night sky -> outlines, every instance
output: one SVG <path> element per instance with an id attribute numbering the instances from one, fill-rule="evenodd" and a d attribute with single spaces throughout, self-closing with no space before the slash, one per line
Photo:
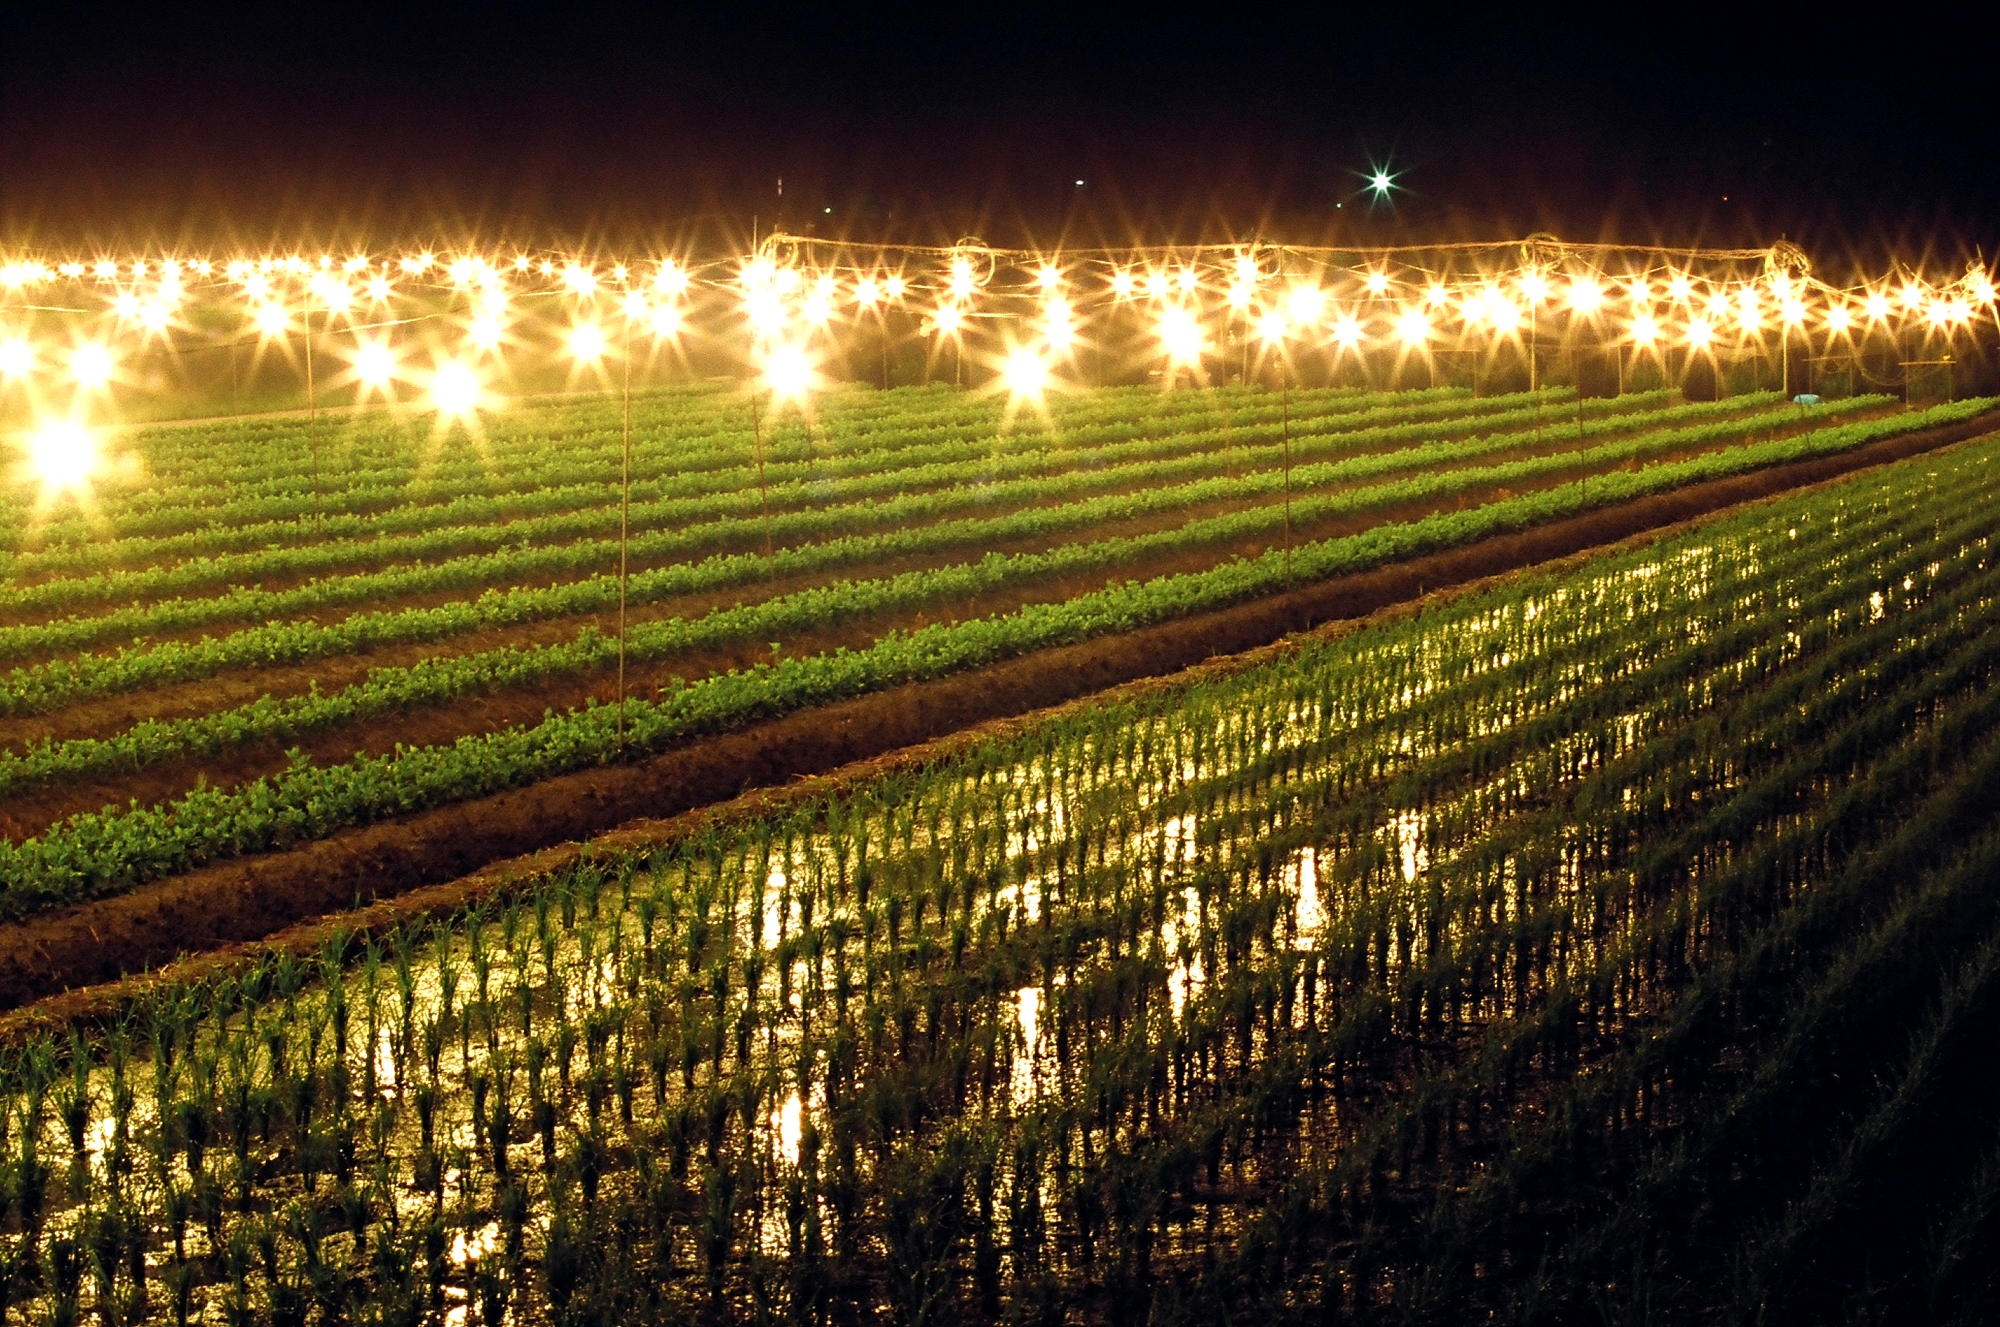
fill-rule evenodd
<path id="1" fill-rule="evenodd" d="M 709 244 L 771 225 L 880 240 L 1077 244 L 1265 238 L 1358 245 L 1510 237 L 1544 229 L 1574 239 L 1757 246 L 1785 234 L 1832 274 L 1899 253 L 1951 270 L 2000 236 L 2000 173 L 1984 54 L 1949 22 L 1894 34 L 1859 31 L 1824 8 L 1807 20 L 1690 6 L 1649 17 L 1607 6 L 1566 14 L 1505 6 L 1472 18 L 1443 7 L 1083 11 L 974 6 L 856 10 L 712 4 L 698 10 L 286 8 L 12 5 L 6 24 L 0 104 L 0 239 L 37 245 L 498 240 L 583 246 Z M 1371 204 L 1363 177 L 1377 165 L 1398 173 L 1393 205 Z"/>

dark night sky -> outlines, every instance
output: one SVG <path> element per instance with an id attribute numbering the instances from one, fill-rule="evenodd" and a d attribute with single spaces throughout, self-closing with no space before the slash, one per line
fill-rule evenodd
<path id="1" fill-rule="evenodd" d="M 1756 245 L 1786 233 L 1831 268 L 1896 249 L 1950 266 L 2000 233 L 1994 121 L 1978 50 L 1941 31 L 1921 42 L 1832 19 L 1692 7 L 1618 24 L 1617 11 L 1498 8 L 1477 18 L 1407 5 L 1289 11 L 1045 10 L 1000 5 L 840 10 L 714 3 L 692 10 L 398 8 L 15 5 L 6 21 L 0 89 L 0 237 L 50 245 L 139 240 L 449 239 L 467 233 L 559 244 L 656 242 L 775 220 L 877 239 L 1100 242 L 1265 236 L 1353 244 L 1512 236 L 1543 228 L 1574 239 Z M 1390 161 L 1409 187 L 1393 208 L 1368 207 L 1359 174 L 1373 161 Z"/>

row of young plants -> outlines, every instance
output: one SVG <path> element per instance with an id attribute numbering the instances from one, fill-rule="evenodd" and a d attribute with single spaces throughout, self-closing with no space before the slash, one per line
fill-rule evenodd
<path id="1" fill-rule="evenodd" d="M 1953 1202 L 1968 1203 L 1962 1157 L 1992 1129 L 1991 1115 L 1975 1111 L 1969 1138 L 1964 1112 L 1915 1101 L 1969 996 L 1989 989 L 1996 919 L 1988 886 L 2000 852 L 1989 789 L 2000 771 L 1990 643 L 1979 658 L 1951 660 L 1956 685 L 1931 689 L 1928 715 L 1905 706 L 1891 721 L 1851 724 L 1831 761 L 1800 771 L 1840 790 L 1823 812 L 1745 853 L 1744 868 L 1699 922 L 1721 929 L 1697 948 L 1706 959 L 1674 1007 L 1635 1036 L 1605 1037 L 1601 1019 L 1578 1039 L 1604 1054 L 1588 1076 L 1553 1085 L 1528 1111 L 1485 1110 L 1493 1165 L 1462 1194 L 1381 1241 L 1361 1279 L 1402 1280 L 1396 1303 L 1402 1320 L 1456 1321 L 1493 1312 L 1516 1320 L 1564 1320 L 1580 1312 L 1840 1316 L 1855 1310 L 1933 1322 L 1945 1315 L 1950 1266 L 1930 1266 L 1916 1233 L 1939 1226 Z M 1872 1221 L 1839 1241 L 1823 1239 L 1831 1201 L 1852 1183 L 1871 1135 L 1899 1125 L 1952 1140 L 1918 1184 L 1899 1174 Z M 1497 1089 L 1493 1074 L 1437 1086 L 1430 1107 L 1440 1118 Z M 1535 1276 L 1482 1286 L 1472 1269 L 1513 1258 L 1533 1247 Z M 1675 937 L 1655 932 L 1628 957 L 1628 968 L 1658 970 Z M 1943 716 L 1892 751 L 1879 744 L 1886 731 Z M 1983 622 L 1994 604 L 1990 589 L 1976 610 Z"/>
<path id="2" fill-rule="evenodd" d="M 1193 690 L 1086 709 L 926 768 L 634 858 L 601 860 L 457 916 L 153 996 L 97 1041 L 34 1042 L 6 1062 L 4 1288 L 28 1317 L 163 1319 L 608 1322 L 637 1315 L 829 1322 L 884 1312 L 895 1320 L 1203 1320 L 1218 1312 L 1369 1314 L 1403 1264 L 1354 1277 L 1356 1251 L 1381 1250 L 1375 1200 L 1560 1082 L 1598 1041 L 1641 1040 L 1649 1018 L 1775 924 L 1968 769 L 1944 759 L 1998 719 L 1983 613 L 1993 594 L 1991 501 L 2000 449 L 1989 443 L 1715 523 L 1674 540 L 1350 635 Z M 1930 820 L 1932 856 L 1950 857 L 1964 827 Z"/>
<path id="3" fill-rule="evenodd" d="M 1306 580 L 1361 570 L 1692 482 L 1852 444 L 1849 428 L 1628 472 L 1307 546 L 1187 574 L 1128 584 L 991 618 L 885 634 L 871 649 L 793 658 L 703 678 L 617 709 L 592 705 L 529 725 L 322 767 L 297 754 L 286 771 L 231 789 L 205 786 L 159 805 L 77 814 L 24 841 L 0 846 L 0 895 L 14 914 L 121 889 L 222 856 L 280 847 L 350 825 L 512 787 L 610 759 L 630 757 L 756 719 L 1024 654 L 1222 608 Z M 234 722 L 289 712 L 262 704 Z"/>
<path id="4" fill-rule="evenodd" d="M 945 388 L 837 391 L 816 397 L 825 432 L 855 448 L 919 446 L 992 434 L 1004 411 L 992 396 Z M 298 442 L 298 419 L 271 417 L 139 431 L 134 436 L 170 484 L 233 484 L 242 489 L 277 485 L 294 475 L 287 458 Z M 696 468 L 713 468 L 750 446 L 749 395 L 736 385 L 697 383 L 632 394 L 634 429 L 675 442 Z M 624 413 L 615 393 L 593 392 L 518 402 L 481 420 L 481 434 L 490 455 L 505 462 L 530 461 L 554 442 L 569 443 L 587 455 L 617 447 Z M 1051 401 L 1046 417 L 1088 429 L 1108 421 L 1141 430 L 1210 420 L 1241 397 L 1253 414 L 1259 407 L 1256 389 L 1226 388 L 1197 395 L 1109 389 Z M 378 407 L 341 419 L 341 449 L 328 462 L 364 470 L 411 465 L 433 421 Z M 1329 408 L 1352 411 L 1426 400 L 1470 399 L 1464 391 L 1380 392 L 1334 389 L 1300 392 L 1296 399 L 1309 415 Z"/>
<path id="5" fill-rule="evenodd" d="M 317 492 L 293 445 L 276 479 L 248 490 L 234 484 L 193 489 L 162 482 L 123 496 L 107 492 L 95 519 L 33 526 L 37 543 L 65 545 L 102 540 L 105 532 L 156 547 L 192 544 L 197 551 L 238 546 L 233 529 L 256 529 L 269 539 L 319 537 L 329 516 L 347 524 L 388 514 L 406 531 L 464 519 L 557 512 L 608 501 L 621 482 L 621 437 L 545 436 L 524 456 L 497 457 L 487 448 L 484 428 L 449 448 L 450 434 L 429 430 L 409 438 L 403 459 L 385 473 L 322 467 Z M 1032 425 L 1008 438 L 995 422 L 983 431 L 936 441 L 919 429 L 871 443 L 836 437 L 793 416 L 784 427 L 767 428 L 767 465 L 773 461 L 830 480 L 849 473 L 887 475 L 975 458 L 1003 467 L 1023 450 L 1046 452 L 1048 432 Z M 755 438 L 711 426 L 694 435 L 634 433 L 634 459 L 639 493 L 656 499 L 698 497 L 755 483 Z M 1497 398 L 1474 405 L 1447 399 L 1387 400 L 1369 410 L 1343 411 L 1338 401 L 1304 401 L 1297 418 L 1308 430 L 1351 431 L 1404 418 L 1500 412 L 1508 401 Z M 1143 427 L 1129 420 L 1081 428 L 1065 437 L 1086 459 L 1094 449 L 1180 452 L 1174 420 Z M 1256 418 L 1265 411 L 1252 407 L 1247 426 L 1262 431 L 1282 427 Z M 28 560 L 29 567 L 61 560 L 62 548 Z M 465 508 L 468 487 L 484 493 L 472 511 Z"/>
<path id="6" fill-rule="evenodd" d="M 1205 572 L 1161 576 L 986 618 L 885 633 L 870 648 L 790 658 L 699 679 L 621 707 L 588 706 L 529 725 L 322 767 L 297 754 L 287 770 L 232 789 L 203 786 L 164 803 L 74 815 L 33 838 L 0 847 L 0 907 L 15 915 L 111 892 L 225 857 L 283 847 L 360 823 L 504 790 L 595 764 L 641 756 L 708 733 L 887 687 L 935 678 L 1028 652 L 1135 629 L 1240 602 L 1307 580 L 1360 570 L 1700 480 L 1853 445 L 1855 432 L 1874 424 L 1839 428 L 1631 472 L 1622 471 L 1476 507 L 1223 564 Z M 321 697 L 257 706 L 225 723 L 291 722 L 287 704 L 318 705 Z M 826 587 L 804 602 L 826 611 L 845 603 L 843 587 Z M 389 679 L 403 687 L 430 687 L 421 670 Z M 495 670 L 535 657 L 526 651 L 481 663 Z M 367 704 L 364 690 L 327 700 L 335 705 Z M 788 611 L 782 600 L 740 611 Z M 175 725 L 148 727 L 171 742 Z M 983 563 L 956 573 L 977 577 Z M 1900 417 L 1919 428 L 1923 416 Z"/>
<path id="7" fill-rule="evenodd" d="M 335 496 L 330 517 L 310 494 L 287 490 L 280 500 L 299 509 L 271 519 L 255 508 L 208 514 L 191 530 L 160 537 L 105 538 L 99 525 L 95 541 L 15 555 L 12 575 L 62 578 L 19 590 L 24 608 L 50 600 L 131 597 L 230 583 L 233 576 L 299 576 L 512 546 L 602 536 L 619 528 L 621 492 L 615 451 L 607 475 L 590 483 L 536 473 L 510 475 L 507 493 L 494 494 L 490 467 L 482 462 L 463 474 L 432 476 L 426 493 L 413 495 L 405 482 Z M 884 468 L 866 454 L 844 458 L 807 442 L 804 454 L 770 458 L 761 469 L 749 460 L 725 470 L 691 470 L 673 453 L 642 457 L 633 515 L 642 527 L 713 520 L 841 502 L 857 503 L 976 484 L 987 501 L 998 502 L 1077 472 L 1072 482 L 1100 489 L 1155 481 L 1162 476 L 1213 472 L 1216 452 L 1261 442 L 1275 452 L 1278 430 L 1251 434 L 1176 434 L 1092 448 L 1035 434 L 1030 446 L 956 445 L 897 455 L 901 464 Z M 1518 409 L 1470 417 L 1449 409 L 1445 420 L 1344 428 L 1342 419 L 1301 419 L 1291 431 L 1301 456 L 1324 456 L 1469 435 L 1479 422 L 1520 429 L 1543 417 L 1538 409 Z M 181 559 L 183 566 L 121 572 Z M 795 420 L 786 432 L 803 438 L 806 432 Z M 96 594 L 76 582 L 92 576 Z"/>
<path id="8" fill-rule="evenodd" d="M 1171 552 L 1309 523 L 1464 495 L 1466 480 L 1520 484 L 1566 467 L 1603 467 L 1805 424 L 1791 413 L 1775 412 L 1720 423 L 1658 430 L 1592 448 L 1562 446 L 1524 467 L 1477 467 L 1481 454 L 1514 452 L 1519 444 L 1503 438 L 1455 449 L 1428 447 L 1292 468 L 1255 470 L 1139 491 L 1032 506 L 998 517 L 951 517 L 934 511 L 963 505 L 962 494 L 900 500 L 867 508 L 836 507 L 773 518 L 648 533 L 633 541 L 633 557 L 641 564 L 772 534 L 770 554 L 727 552 L 640 570 L 621 591 L 627 604 L 640 604 L 956 551 L 1084 534 L 1108 522 L 1164 516 L 1200 507 L 1262 501 L 1262 516 L 1195 519 L 1150 539 L 1088 544 L 1110 558 L 1083 567 L 1092 571 L 1163 549 Z M 571 545 L 457 559 L 436 566 L 317 582 L 289 591 L 240 590 L 192 605 L 180 599 L 89 619 L 0 628 L 0 658 L 30 656 L 169 624 L 182 631 L 232 616 L 266 624 L 195 642 L 138 642 L 109 655 L 76 655 L 13 669 L 0 692 L 0 713 L 44 713 L 80 698 L 206 676 L 230 667 L 289 663 L 610 609 L 621 599 L 618 578 L 600 575 L 544 587 L 509 584 L 614 561 L 616 545 Z M 354 612 L 329 626 L 285 615 L 495 583 L 511 586 L 446 606 Z M 1011 581 L 1041 577 L 1049 555 L 1021 555 L 1011 562 Z M 1404 470 L 1423 474 L 1418 483 L 1367 483 Z M 880 524 L 889 534 L 834 533 Z M 1062 557 L 1061 572 L 1077 571 L 1074 553 Z"/>

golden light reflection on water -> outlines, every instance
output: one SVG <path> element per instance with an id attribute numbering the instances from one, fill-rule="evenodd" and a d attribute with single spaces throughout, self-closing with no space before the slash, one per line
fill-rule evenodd
<path id="1" fill-rule="evenodd" d="M 1081 1154 L 1129 1154 L 1238 1089 L 1296 1035 L 1329 1036 L 1359 996 L 1419 990 L 1387 1023 L 1393 1037 L 1433 1036 L 1444 1015 L 1425 1003 L 1416 975 L 1553 918 L 1569 919 L 1562 947 L 1533 954 L 1525 976 L 1467 989 L 1448 1014 L 1458 1036 L 1518 1013 L 1616 951 L 1643 918 L 1643 901 L 1585 914 L 1582 899 L 1618 897 L 1618 848 L 1642 827 L 1674 824 L 1749 776 L 1698 751 L 1656 768 L 1637 759 L 1643 741 L 1689 722 L 1833 632 L 1825 555 L 1706 547 L 1334 644 L 1295 669 L 1083 720 L 1039 748 L 991 753 L 899 789 L 851 797 L 789 822 L 713 836 L 635 869 L 544 890 L 451 935 L 387 949 L 341 981 L 200 1022 L 179 1059 L 182 1086 L 205 1076 L 226 1122 L 232 1094 L 343 1065 L 345 1118 L 359 1152 L 400 1175 L 385 1197 L 414 1224 L 450 1214 L 444 1314 L 471 1320 L 471 1266 L 501 1255 L 499 1166 L 523 1190 L 527 1257 L 541 1257 L 550 1214 L 602 1155 L 600 1203 L 667 1173 L 694 1187 L 726 1162 L 743 1187 L 743 1236 L 771 1257 L 791 1257 L 809 1224 L 840 1225 L 824 1184 L 837 1163 L 865 1190 L 901 1154 L 854 1146 L 855 1130 L 936 1143 L 916 1125 L 865 1123 L 905 1097 L 990 1145 L 996 1221 L 1047 1212 L 1035 1256 L 1069 1267 L 1078 1236 L 1062 1188 Z M 250 1132 L 191 1166 L 184 1146 L 159 1170 L 173 1185 L 233 1184 L 240 1164 L 275 1210 L 304 1192 L 287 1136 Z M 1275 1157 L 1251 1154 L 1162 1223 L 1161 1257 L 1195 1252 L 1245 1219 L 1223 1192 L 1251 1192 Z M 1379 1106 L 1315 1080 L 1293 1137 L 1268 1144 L 1334 1157 Z M 1700 682 L 1669 694 L 1647 684 L 1648 666 L 1752 612 L 1794 625 L 1705 658 Z M 93 1175 L 119 1147 L 152 1148 L 158 1112 L 128 1111 L 125 1144 L 102 1108 L 115 1091 L 98 1072 L 82 1155 Z M 1935 559 L 1847 594 L 1850 622 L 1897 584 L 1913 604 L 1957 564 Z M 1568 816 L 1565 802 L 1587 786 L 1602 794 L 1588 822 Z M 1426 782 L 1425 770 L 1477 747 L 1487 758 Z M 57 1158 L 71 1146 L 52 1112 L 38 1134 Z M 698 1265 L 692 1223 L 672 1237 L 682 1266 Z M 1606 659 L 1635 616 L 1658 629 Z M 328 1032 L 335 989 L 346 1012 L 341 1053 Z M 1857 566 L 1884 555 L 1863 534 L 1845 556 Z M 1270 991 L 1270 1012 L 1241 1005 L 1244 990 Z M 1116 1076 L 1125 1062 L 1147 1066 L 1137 1089 Z M 1728 569 L 1756 554 L 1754 584 Z M 214 1252 L 198 1227 L 189 1247 Z"/>

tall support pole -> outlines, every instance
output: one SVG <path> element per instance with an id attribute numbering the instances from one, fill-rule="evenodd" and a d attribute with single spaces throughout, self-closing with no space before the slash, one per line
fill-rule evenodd
<path id="1" fill-rule="evenodd" d="M 624 327 L 621 384 L 622 426 L 620 536 L 618 604 L 617 682 L 618 690 L 617 742 L 620 751 L 624 748 L 627 687 L 626 670 L 627 596 L 629 573 L 629 513 L 631 469 L 630 320 L 628 316 Z"/>
<path id="2" fill-rule="evenodd" d="M 1291 584 L 1292 539 L 1291 516 L 1291 468 L 1289 402 L 1289 371 L 1281 349 L 1279 365 L 1281 384 L 1281 406 L 1283 453 L 1285 576 L 1287 586 Z"/>
<path id="3" fill-rule="evenodd" d="M 314 358 L 313 352 L 312 306 L 309 298 L 304 307 L 304 354 L 309 416 L 309 440 L 313 478 L 315 535 L 321 533 L 323 527 L 322 518 L 321 475 Z"/>
<path id="4" fill-rule="evenodd" d="M 753 421 L 753 444 L 760 496 L 760 509 L 764 530 L 764 549 L 770 578 L 775 583 L 775 565 L 771 521 L 768 505 L 768 490 L 765 473 L 764 454 L 761 426 L 761 414 L 758 394 L 753 391 L 751 402 Z"/>

